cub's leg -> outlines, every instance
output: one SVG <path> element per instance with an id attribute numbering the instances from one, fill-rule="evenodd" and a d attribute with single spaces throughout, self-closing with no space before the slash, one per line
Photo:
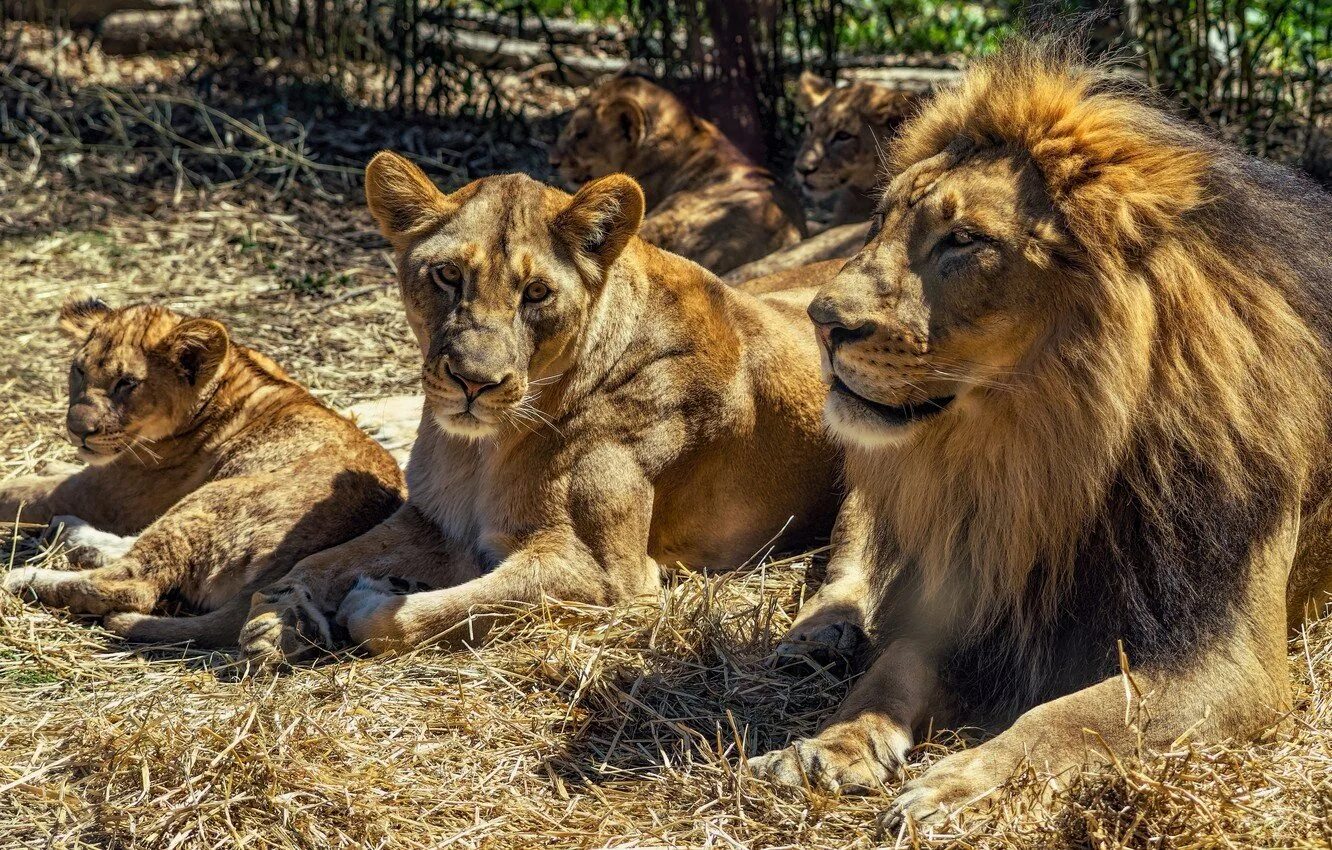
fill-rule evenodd
<path id="1" fill-rule="evenodd" d="M 79 513 L 75 507 L 78 473 L 72 475 L 66 474 L 27 476 L 0 482 L 0 524 L 13 523 L 16 519 L 23 522 L 47 524 L 59 513 Z"/>
<path id="2" fill-rule="evenodd" d="M 53 518 L 48 529 L 48 541 L 62 543 L 66 557 L 74 569 L 91 569 L 105 566 L 127 554 L 137 539 L 137 535 L 122 536 L 96 529 L 90 524 L 75 516 L 61 515 Z"/>
<path id="3" fill-rule="evenodd" d="M 749 760 L 750 770 L 757 775 L 778 783 L 798 787 L 808 784 L 828 792 L 880 790 L 901 776 L 917 731 L 943 707 L 934 661 L 921 643 L 899 639 L 888 646 L 873 662 L 817 736 L 796 741 L 789 747 Z"/>
<path id="4" fill-rule="evenodd" d="M 334 611 L 360 577 L 393 577 L 419 581 L 428 586 L 447 586 L 479 576 L 481 570 L 467 557 L 463 548 L 450 543 L 414 506 L 407 505 L 360 537 L 303 559 L 285 577 L 255 592 L 239 639 L 243 655 L 259 664 L 279 666 L 305 660 L 335 648 L 332 621 Z"/>
<path id="5" fill-rule="evenodd" d="M 469 643 L 482 639 L 496 621 L 511 615 L 515 606 L 528 606 L 548 599 L 605 606 L 660 592 L 660 570 L 646 552 L 654 491 L 631 450 L 606 445 L 585 455 L 567 478 L 550 482 L 549 492 L 568 494 L 561 510 L 570 521 L 525 535 L 515 550 L 492 570 L 469 581 L 442 589 L 399 596 L 380 583 L 362 581 L 345 597 L 338 611 L 338 621 L 347 627 L 352 640 L 376 653 L 407 650 L 419 645 Z"/>
<path id="6" fill-rule="evenodd" d="M 824 582 L 817 592 L 804 603 L 792 626 L 776 648 L 777 657 L 806 657 L 824 663 L 854 655 L 866 642 L 865 628 L 869 611 L 870 590 L 864 568 L 867 556 L 865 549 L 869 535 L 869 517 L 857 493 L 852 490 L 839 512 L 832 536 L 832 550 Z"/>

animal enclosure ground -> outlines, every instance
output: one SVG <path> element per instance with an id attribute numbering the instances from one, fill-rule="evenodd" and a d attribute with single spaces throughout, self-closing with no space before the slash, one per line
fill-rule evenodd
<path id="1" fill-rule="evenodd" d="M 1291 642 L 1289 660 L 1297 697 L 1289 724 L 1256 746 L 1190 748 L 1145 760 L 1126 753 L 1115 766 L 1079 777 L 1049 808 L 1034 812 L 1018 797 L 1002 796 L 994 821 L 933 838 L 875 834 L 875 816 L 889 801 L 885 795 L 840 798 L 780 790 L 748 777 L 742 759 L 812 730 L 846 688 L 836 671 L 773 669 L 764 661 L 797 607 L 809 558 L 714 576 L 674 574 L 660 607 L 612 611 L 553 606 L 529 614 L 485 650 L 449 654 L 425 650 L 393 659 L 344 658 L 275 678 L 237 679 L 229 654 L 126 647 L 93 625 L 0 596 L 0 848 L 428 848 L 629 847 L 800 848 L 893 847 L 1326 847 L 1332 844 L 1332 631 L 1325 620 Z M 259 189 L 180 197 L 169 181 L 106 193 L 72 179 L 54 180 L 45 169 L 4 172 L 0 254 L 0 478 L 24 474 L 72 456 L 61 435 L 69 345 L 54 330 L 55 311 L 69 291 L 88 290 L 116 305 L 149 299 L 227 320 L 240 340 L 272 356 L 323 399 L 337 406 L 415 389 L 418 362 L 390 280 L 390 259 L 359 199 L 308 197 L 293 189 L 277 200 Z M 0 569 L 28 556 L 59 561 L 4 531 Z M 912 775 L 959 743 L 942 738 L 918 749 Z M 1028 792 L 1042 784 L 1034 774 L 1016 780 Z"/>

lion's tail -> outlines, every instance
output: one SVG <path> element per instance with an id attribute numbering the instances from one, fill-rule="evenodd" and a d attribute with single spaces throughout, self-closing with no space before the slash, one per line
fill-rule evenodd
<path id="1" fill-rule="evenodd" d="M 220 648 L 235 647 L 238 643 L 240 631 L 246 619 L 250 607 L 248 594 L 241 595 L 213 611 L 198 616 L 167 617 L 124 612 L 105 616 L 103 624 L 106 629 L 132 642 L 160 644 L 188 643 L 198 648 Z"/>

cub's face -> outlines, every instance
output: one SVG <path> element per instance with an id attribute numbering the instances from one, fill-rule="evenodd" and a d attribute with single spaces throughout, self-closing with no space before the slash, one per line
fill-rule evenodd
<path id="1" fill-rule="evenodd" d="M 206 319 L 186 319 L 165 309 L 150 307 L 113 309 L 95 298 L 69 301 L 60 313 L 60 328 L 78 343 L 69 371 L 69 402 L 66 421 L 67 434 L 82 459 L 93 464 L 108 462 L 124 453 L 143 460 L 152 456 L 151 444 L 184 430 L 202 400 L 201 396 L 228 353 L 229 339 L 224 326 Z"/>
<path id="2" fill-rule="evenodd" d="M 813 200 L 822 201 L 849 189 L 868 195 L 876 189 L 882 172 L 882 152 L 914 105 L 914 97 L 863 81 L 838 89 L 830 82 L 806 72 L 800 80 L 799 101 L 806 111 L 808 126 L 795 160 L 796 178 L 805 194 Z"/>
<path id="3" fill-rule="evenodd" d="M 888 186 L 867 244 L 815 298 L 809 309 L 823 344 L 825 373 L 832 386 L 825 412 L 832 427 L 845 441 L 870 446 L 897 443 L 950 418 L 977 415 L 988 393 L 1005 393 L 1004 383 L 1048 324 L 1049 306 L 1056 303 L 1063 270 L 1057 260 L 1069 247 L 1035 168 L 999 154 L 973 155 L 942 153 L 905 171 Z"/>
<path id="4" fill-rule="evenodd" d="M 632 160 L 646 136 L 648 111 L 658 123 L 671 117 L 671 110 L 662 108 L 671 95 L 646 80 L 630 77 L 613 79 L 591 92 L 574 110 L 550 151 L 549 162 L 566 186 L 575 188 L 590 180 L 618 172 L 629 171 Z"/>
<path id="5" fill-rule="evenodd" d="M 531 404 L 539 390 L 575 365 L 588 321 L 610 268 L 638 227 L 642 214 L 642 193 L 631 179 L 618 174 L 589 184 L 573 198 L 520 174 L 485 178 L 448 195 L 438 190 L 421 171 L 402 157 L 386 152 L 378 155 L 367 170 L 367 196 L 373 213 L 398 252 L 398 274 L 408 319 L 422 351 L 422 385 L 436 421 L 446 432 L 473 439 L 493 436 L 506 426 L 522 431 L 541 416 Z"/>

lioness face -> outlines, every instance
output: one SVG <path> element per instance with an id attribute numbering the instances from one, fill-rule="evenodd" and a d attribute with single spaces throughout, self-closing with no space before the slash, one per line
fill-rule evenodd
<path id="1" fill-rule="evenodd" d="M 1058 297 L 1046 287 L 1046 275 L 1059 240 L 1054 210 L 1033 167 L 1004 156 L 973 157 L 950 169 L 953 154 L 943 154 L 906 170 L 886 188 L 868 243 L 816 297 L 809 308 L 823 346 L 825 374 L 832 385 L 825 412 L 830 424 L 846 440 L 870 446 L 901 441 L 947 418 L 977 415 L 987 392 L 1003 392 L 1004 375 L 1011 374 L 1045 323 L 1039 306 Z"/>
<path id="2" fill-rule="evenodd" d="M 106 463 L 126 452 L 141 458 L 152 457 L 151 443 L 183 431 L 203 400 L 202 394 L 227 353 L 229 340 L 225 327 L 208 319 L 185 319 L 162 308 L 132 307 L 115 310 L 95 298 L 67 302 L 60 314 L 60 329 L 80 344 L 71 361 L 66 425 L 68 438 L 78 449 L 79 457 L 90 464 Z"/>
<path id="3" fill-rule="evenodd" d="M 393 154 L 381 153 L 367 169 L 367 193 L 372 211 L 397 249 L 399 280 L 409 323 L 422 350 L 422 384 L 437 423 L 448 433 L 472 439 L 493 436 L 504 424 L 519 429 L 539 414 L 530 412 L 538 387 L 552 383 L 576 363 L 583 334 L 610 266 L 636 230 L 642 214 L 642 193 L 631 179 L 618 174 L 589 184 L 574 198 L 521 175 L 485 178 L 446 196 L 413 164 Z"/>
<path id="4" fill-rule="evenodd" d="M 573 189 L 590 180 L 625 170 L 643 135 L 643 112 L 636 102 L 626 96 L 618 96 L 604 87 L 594 92 L 575 109 L 550 152 L 548 160 L 566 186 Z"/>

